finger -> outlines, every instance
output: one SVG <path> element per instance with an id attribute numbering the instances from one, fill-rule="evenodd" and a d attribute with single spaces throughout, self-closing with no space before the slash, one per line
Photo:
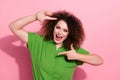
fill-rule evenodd
<path id="1" fill-rule="evenodd" d="M 60 52 L 60 53 L 57 54 L 59 55 L 66 55 L 68 53 L 64 52 Z"/>
<path id="2" fill-rule="evenodd" d="M 47 17 L 48 20 L 57 20 L 57 18 L 53 17 Z"/>
<path id="3" fill-rule="evenodd" d="M 71 50 L 74 50 L 73 44 L 71 44 Z"/>
<path id="4" fill-rule="evenodd" d="M 50 16 L 52 16 L 52 13 L 47 11 L 46 10 L 45 15 Z"/>

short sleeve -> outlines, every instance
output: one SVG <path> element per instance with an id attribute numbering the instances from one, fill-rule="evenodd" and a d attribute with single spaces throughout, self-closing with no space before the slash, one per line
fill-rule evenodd
<path id="1" fill-rule="evenodd" d="M 36 53 L 38 49 L 39 48 L 39 50 L 42 46 L 43 41 L 43 37 L 38 34 L 30 32 L 28 32 L 28 42 L 27 46 L 30 51 L 31 54 L 36 54 Z M 40 47 L 38 47 L 38 46 L 39 46 Z"/>
<path id="2" fill-rule="evenodd" d="M 90 53 L 88 51 L 82 48 L 80 48 L 75 51 L 78 51 L 76 52 L 80 54 L 84 54 L 88 55 Z M 81 65 L 85 62 L 80 61 L 76 61 L 77 66 L 78 65 Z"/>

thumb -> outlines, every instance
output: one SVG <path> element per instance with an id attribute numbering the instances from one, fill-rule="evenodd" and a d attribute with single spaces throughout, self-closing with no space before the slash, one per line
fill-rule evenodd
<path id="1" fill-rule="evenodd" d="M 72 43 L 70 48 L 72 49 L 70 50 L 74 50 L 73 44 Z"/>

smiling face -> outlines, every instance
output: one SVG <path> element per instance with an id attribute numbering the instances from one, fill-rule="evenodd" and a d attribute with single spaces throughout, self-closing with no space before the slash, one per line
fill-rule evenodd
<path id="1" fill-rule="evenodd" d="M 54 42 L 57 44 L 62 45 L 64 40 L 68 37 L 69 32 L 68 27 L 65 21 L 61 20 L 59 21 L 58 22 L 55 26 L 53 33 L 54 38 Z"/>

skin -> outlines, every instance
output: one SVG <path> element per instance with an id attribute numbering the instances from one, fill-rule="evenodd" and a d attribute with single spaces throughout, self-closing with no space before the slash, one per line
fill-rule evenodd
<path id="1" fill-rule="evenodd" d="M 65 22 L 62 20 L 60 20 L 56 25 L 54 29 L 53 35 L 54 37 L 54 41 L 56 44 L 56 49 L 57 49 L 62 46 L 63 42 L 68 36 L 69 32 L 68 27 L 66 23 L 67 22 Z M 58 38 L 57 39 L 57 37 L 58 37 Z"/>
<path id="2" fill-rule="evenodd" d="M 55 20 L 58 18 L 51 17 L 52 13 L 45 11 L 41 11 L 33 15 L 31 15 L 24 17 L 18 19 L 9 24 L 9 27 L 14 34 L 21 40 L 26 43 L 28 43 L 28 31 L 24 30 L 23 28 L 27 25 L 37 20 L 39 20 L 41 23 L 41 25 L 43 21 L 46 20 Z M 94 65 L 99 65 L 103 64 L 103 60 L 99 55 L 91 53 L 88 55 L 82 54 L 78 54 L 73 47 L 72 43 L 71 46 L 71 50 L 69 51 L 64 52 L 57 54 L 59 55 L 63 55 L 67 56 L 68 60 L 77 60 L 82 61 L 89 64 Z M 57 49 L 62 46 L 63 41 L 66 39 L 69 33 L 67 25 L 64 21 L 63 22 L 62 20 L 58 22 L 54 29 L 53 36 L 54 36 L 54 40 L 56 44 L 56 49 Z M 58 38 L 57 40 L 56 35 L 63 38 L 59 39 Z"/>

